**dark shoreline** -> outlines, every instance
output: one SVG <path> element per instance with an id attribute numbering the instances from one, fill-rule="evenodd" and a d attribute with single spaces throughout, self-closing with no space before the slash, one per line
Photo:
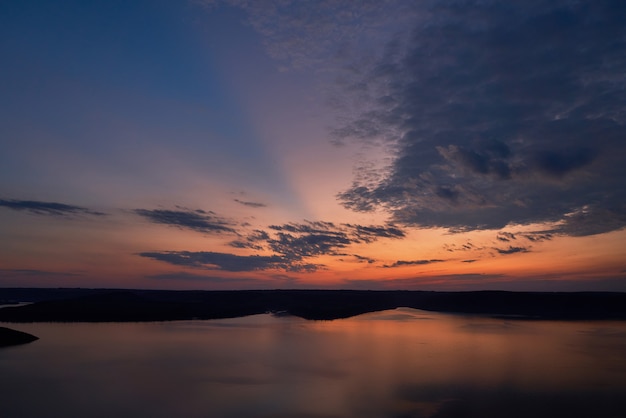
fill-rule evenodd
<path id="1" fill-rule="evenodd" d="M 408 291 L 312 290 L 253 290 L 231 291 L 172 291 L 150 290 L 5 288 L 0 290 L 0 301 L 34 302 L 28 305 L 0 308 L 0 322 L 124 322 L 230 318 L 270 312 L 282 312 L 312 320 L 329 320 L 349 317 L 369 312 L 406 307 L 431 311 L 504 317 L 508 319 L 561 320 L 626 320 L 626 293 L 608 292 L 523 292 L 489 291 L 454 292 Z"/>
<path id="2" fill-rule="evenodd" d="M 23 332 L 4 327 L 0 327 L 0 348 L 2 348 L 17 345 L 26 344 L 37 340 L 39 338 L 33 335 Z"/>

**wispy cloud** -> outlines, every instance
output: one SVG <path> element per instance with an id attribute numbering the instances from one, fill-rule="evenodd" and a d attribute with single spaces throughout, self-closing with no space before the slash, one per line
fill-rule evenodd
<path id="1" fill-rule="evenodd" d="M 462 244 L 454 244 L 456 243 L 448 244 L 444 244 L 443 249 L 448 252 L 455 252 L 462 251 L 462 252 L 483 250 L 485 247 L 475 245 L 474 243 L 469 240 Z"/>
<path id="2" fill-rule="evenodd" d="M 267 207 L 267 205 L 263 203 L 250 201 L 243 201 L 238 199 L 234 199 L 234 201 L 241 204 L 242 205 L 254 208 L 260 208 Z"/>
<path id="3" fill-rule="evenodd" d="M 331 222 L 315 221 L 308 221 L 301 223 L 291 223 L 280 225 L 272 225 L 268 228 L 278 232 L 266 241 L 270 249 L 276 252 L 294 257 L 309 257 L 321 255 L 341 255 L 336 251 L 358 243 L 370 243 L 381 238 L 399 239 L 405 236 L 402 230 L 394 226 L 366 226 L 351 224 L 335 224 Z"/>
<path id="4" fill-rule="evenodd" d="M 8 208 L 12 210 L 26 212 L 37 215 L 51 216 L 70 217 L 80 215 L 88 215 L 101 216 L 105 215 L 104 213 L 78 206 L 55 202 L 36 201 L 24 200 L 8 200 L 0 199 L 0 207 Z"/>
<path id="5" fill-rule="evenodd" d="M 390 265 L 385 265 L 382 267 L 388 268 L 392 268 L 405 266 L 420 265 L 425 265 L 429 264 L 445 262 L 447 260 L 437 259 L 422 259 L 420 260 L 412 260 L 408 261 L 404 260 L 399 260 Z"/>
<path id="6" fill-rule="evenodd" d="M 172 264 L 200 268 L 219 269 L 229 271 L 275 270 L 294 271 L 313 271 L 325 268 L 323 264 L 306 261 L 321 256 L 332 256 L 339 257 L 347 255 L 343 250 L 354 244 L 371 243 L 379 239 L 399 239 L 406 236 L 402 230 L 394 226 L 343 224 L 320 221 L 306 221 L 301 223 L 288 223 L 280 225 L 270 225 L 267 231 L 256 229 L 251 233 L 229 243 L 232 248 L 269 252 L 273 255 L 238 255 L 227 253 L 207 252 L 171 251 L 143 252 L 138 255 Z M 166 222 L 178 226 L 180 216 L 175 216 L 174 221 L 167 215 Z M 376 261 L 370 258 L 354 255 L 358 261 L 372 263 Z"/>
<path id="7" fill-rule="evenodd" d="M 377 260 L 373 258 L 369 257 L 362 256 L 357 254 L 352 254 L 352 255 L 358 262 L 372 264 L 376 262 Z"/>
<path id="8" fill-rule="evenodd" d="M 243 256 L 226 253 L 212 252 L 168 251 L 158 251 L 156 252 L 148 252 L 138 253 L 139 256 L 153 259 L 175 265 L 182 266 L 237 272 L 263 270 L 309 271 L 313 271 L 322 266 L 308 263 L 300 263 L 295 260 L 276 255 L 268 256 L 253 255 Z"/>
<path id="9" fill-rule="evenodd" d="M 519 247 L 509 246 L 509 247 L 505 249 L 495 248 L 496 251 L 500 254 L 504 255 L 508 255 L 518 253 L 523 253 L 531 251 L 527 248 L 525 247 Z"/>
<path id="10" fill-rule="evenodd" d="M 235 223 L 218 216 L 214 212 L 201 210 L 192 210 L 184 208 L 180 208 L 177 210 L 153 209 L 135 209 L 134 213 L 143 217 L 154 223 L 163 224 L 204 233 L 235 233 Z"/>

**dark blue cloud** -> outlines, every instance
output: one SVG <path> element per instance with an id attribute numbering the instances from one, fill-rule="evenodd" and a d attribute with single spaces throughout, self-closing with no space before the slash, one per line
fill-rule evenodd
<path id="1" fill-rule="evenodd" d="M 320 221 L 306 221 L 301 223 L 290 223 L 279 225 L 270 225 L 267 231 L 258 229 L 229 243 L 234 248 L 262 251 L 270 251 L 272 255 L 255 255 L 243 256 L 226 253 L 206 252 L 172 251 L 142 252 L 140 256 L 154 259 L 176 265 L 200 268 L 218 269 L 230 271 L 278 270 L 293 271 L 313 271 L 325 268 L 322 264 L 309 263 L 305 259 L 326 255 L 339 257 L 349 255 L 340 251 L 351 245 L 361 243 L 370 243 L 380 238 L 399 239 L 405 236 L 402 230 L 394 226 L 343 224 Z M 156 219 L 161 220 L 168 224 L 199 230 L 206 228 L 205 222 L 207 217 L 214 221 L 213 217 L 204 212 L 200 220 L 200 225 L 196 225 L 196 216 L 191 216 L 188 220 L 188 212 L 159 210 L 147 212 L 152 216 L 156 213 Z M 353 255 L 357 260 L 370 263 L 376 261 L 370 258 Z"/>
<path id="2" fill-rule="evenodd" d="M 184 208 L 180 208 L 177 210 L 172 210 L 156 209 L 152 210 L 146 209 L 135 209 L 134 212 L 152 222 L 205 233 L 236 233 L 234 222 L 225 219 L 218 216 L 213 212 L 201 210 L 191 210 Z"/>
<path id="3" fill-rule="evenodd" d="M 8 208 L 16 211 L 20 211 L 38 215 L 57 216 L 63 216 L 90 215 L 101 216 L 105 215 L 104 213 L 91 210 L 83 207 L 55 202 L 34 201 L 26 200 L 8 200 L 0 199 L 0 207 Z"/>
<path id="4" fill-rule="evenodd" d="M 314 271 L 322 266 L 306 263 L 301 263 L 296 260 L 277 255 L 267 256 L 254 255 L 246 256 L 241 256 L 227 253 L 211 252 L 168 251 L 140 252 L 139 256 L 153 259 L 175 265 L 182 266 L 236 272 L 264 270 L 309 271 Z"/>
<path id="5" fill-rule="evenodd" d="M 402 230 L 394 226 L 381 226 L 373 225 L 367 226 L 352 224 L 335 224 L 331 222 L 315 221 L 316 222 L 306 221 L 302 223 L 291 223 L 280 225 L 272 225 L 268 227 L 272 230 L 277 231 L 273 236 L 266 240 L 269 248 L 275 252 L 293 257 L 308 257 L 322 255 L 342 255 L 336 251 L 353 244 L 362 243 L 370 243 L 382 238 L 390 238 L 395 239 L 404 238 L 405 234 Z"/>
<path id="6" fill-rule="evenodd" d="M 371 172 L 356 176 L 352 186 L 338 195 L 339 201 L 346 207 L 356 211 L 388 210 L 396 223 L 425 227 L 442 227 L 457 231 L 502 228 L 509 224 L 529 224 L 539 222 L 561 222 L 551 233 L 573 235 L 592 235 L 626 227 L 626 64 L 626 7 L 621 1 L 601 0 L 590 2 L 553 1 L 519 2 L 441 0 L 415 3 L 416 16 L 426 16 L 414 25 L 412 33 L 389 44 L 378 61 L 344 81 L 344 94 L 363 98 L 363 112 L 333 132 L 340 141 L 377 138 L 395 146 L 392 163 L 373 180 Z"/>

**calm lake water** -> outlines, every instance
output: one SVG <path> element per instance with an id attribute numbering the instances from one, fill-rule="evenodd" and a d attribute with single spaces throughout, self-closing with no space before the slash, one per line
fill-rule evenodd
<path id="1" fill-rule="evenodd" d="M 36 343 L 0 349 L 0 414 L 4 417 L 286 417 L 292 418 L 345 417 L 586 417 L 626 417 L 626 322 L 585 322 L 519 321 L 447 315 L 403 308 L 334 321 L 306 321 L 298 318 L 263 315 L 223 320 L 118 324 L 0 324 L 40 336 Z"/>

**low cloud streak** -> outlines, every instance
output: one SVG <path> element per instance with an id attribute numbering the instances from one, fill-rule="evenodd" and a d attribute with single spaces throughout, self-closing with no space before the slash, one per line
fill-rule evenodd
<path id="1" fill-rule="evenodd" d="M 36 201 L 26 200 L 8 200 L 0 199 L 0 207 L 7 208 L 16 211 L 26 212 L 31 214 L 48 216 L 69 217 L 83 215 L 104 216 L 104 213 L 78 206 L 55 202 Z"/>

